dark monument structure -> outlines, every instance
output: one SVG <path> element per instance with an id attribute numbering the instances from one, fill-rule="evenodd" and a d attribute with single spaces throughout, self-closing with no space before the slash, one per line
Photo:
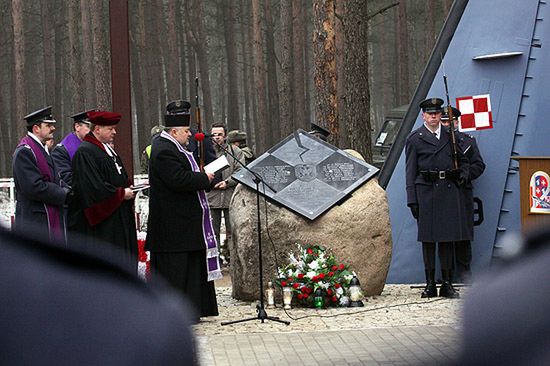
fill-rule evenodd
<path id="1" fill-rule="evenodd" d="M 303 130 L 297 130 L 251 163 L 248 168 L 262 177 L 269 186 L 273 188 L 274 192 L 260 183 L 260 192 L 266 196 L 295 212 L 313 221 L 340 201 L 372 177 L 378 172 L 377 168 L 311 135 Z M 256 186 L 252 175 L 243 168 L 232 175 L 239 182 L 255 190 Z"/>

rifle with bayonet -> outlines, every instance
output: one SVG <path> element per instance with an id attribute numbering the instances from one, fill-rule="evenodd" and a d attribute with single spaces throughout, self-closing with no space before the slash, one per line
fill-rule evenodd
<path id="1" fill-rule="evenodd" d="M 447 110 L 449 121 L 449 130 L 451 142 L 451 152 L 453 161 L 453 165 L 454 169 L 458 169 L 458 152 L 454 127 L 453 113 L 451 105 L 450 100 L 448 89 L 447 77 L 445 73 L 443 75 L 446 96 L 447 106 Z"/>

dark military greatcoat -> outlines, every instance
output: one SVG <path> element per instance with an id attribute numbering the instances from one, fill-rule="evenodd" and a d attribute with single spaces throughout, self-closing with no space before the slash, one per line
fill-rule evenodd
<path id="1" fill-rule="evenodd" d="M 441 126 L 441 135 L 439 139 L 423 125 L 408 136 L 406 144 L 406 177 L 407 205 L 418 205 L 419 210 L 418 225 L 418 240 L 424 242 L 447 242 L 469 240 L 473 238 L 472 219 L 471 213 L 465 202 L 463 189 L 459 187 L 457 181 L 450 178 L 450 171 L 454 169 L 451 151 L 450 135 L 447 128 Z M 464 181 L 469 182 L 469 163 L 459 146 L 459 174 Z"/>
<path id="2" fill-rule="evenodd" d="M 53 181 L 51 181 L 44 176 L 38 167 L 37 158 L 29 145 L 23 144 L 16 148 L 13 157 L 13 172 L 16 194 L 15 230 L 20 232 L 33 233 L 38 237 L 47 239 L 51 236 L 48 227 L 48 216 L 46 204 L 57 207 L 59 216 L 59 221 L 63 228 L 62 210 L 66 199 L 67 192 L 59 184 L 58 175 L 52 160 L 45 150 L 43 146 L 39 146 L 38 142 L 31 139 L 30 142 L 38 146 L 38 151 L 42 154 L 48 165 Z"/>

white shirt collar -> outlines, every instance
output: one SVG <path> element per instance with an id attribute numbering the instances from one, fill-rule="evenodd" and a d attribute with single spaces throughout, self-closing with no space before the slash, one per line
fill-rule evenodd
<path id="1" fill-rule="evenodd" d="M 438 140 L 440 139 L 441 131 L 441 124 L 439 124 L 437 130 L 434 132 L 429 128 L 426 122 L 424 122 L 424 126 L 432 133 L 436 135 L 435 136 Z"/>
<path id="2" fill-rule="evenodd" d="M 36 141 L 46 152 L 49 156 L 49 152 L 46 146 L 41 142 L 37 136 L 30 132 L 28 132 L 27 135 L 28 135 Z"/>

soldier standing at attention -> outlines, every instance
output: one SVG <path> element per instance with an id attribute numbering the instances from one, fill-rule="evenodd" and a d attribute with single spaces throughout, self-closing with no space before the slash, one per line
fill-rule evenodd
<path id="1" fill-rule="evenodd" d="M 467 209 L 466 216 L 472 217 L 470 221 L 465 223 L 472 226 L 467 229 L 473 233 L 474 218 L 473 199 L 473 187 L 471 182 L 479 177 L 485 171 L 485 165 L 474 137 L 459 131 L 454 124 L 455 131 L 457 138 L 457 142 L 461 150 L 468 159 L 470 167 L 468 180 L 463 188 L 464 200 Z M 463 282 L 468 283 L 471 279 L 471 266 L 472 252 L 470 240 L 462 240 L 454 243 L 454 249 L 457 272 L 455 278 L 459 278 Z M 441 119 L 443 125 L 449 127 L 449 122 L 448 107 L 445 107 Z M 456 124 L 456 122 L 461 113 L 458 109 L 452 107 L 453 122 Z"/>
<path id="2" fill-rule="evenodd" d="M 409 135 L 406 142 L 406 180 L 407 204 L 418 224 L 418 241 L 422 242 L 423 258 L 427 285 L 421 295 L 422 298 L 438 296 L 435 281 L 435 250 L 437 242 L 443 282 L 440 289 L 439 296 L 454 298 L 459 296 L 452 285 L 453 251 L 453 242 L 472 239 L 471 223 L 472 217 L 468 216 L 462 190 L 469 178 L 469 161 L 459 150 L 455 162 L 449 129 L 441 126 L 441 120 L 443 100 L 439 98 L 429 98 L 420 103 L 424 124 Z"/>

